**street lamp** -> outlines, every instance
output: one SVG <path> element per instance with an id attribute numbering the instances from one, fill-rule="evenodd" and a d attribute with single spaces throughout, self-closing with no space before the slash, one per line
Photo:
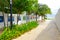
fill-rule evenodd
<path id="1" fill-rule="evenodd" d="M 12 0 L 10 0 L 10 16 L 11 22 L 10 20 L 11 30 L 12 28 L 12 23 L 13 25 L 12 20 Z"/>

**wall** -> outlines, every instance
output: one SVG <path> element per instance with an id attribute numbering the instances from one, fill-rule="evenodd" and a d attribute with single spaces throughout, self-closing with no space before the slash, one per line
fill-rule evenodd
<path id="1" fill-rule="evenodd" d="M 55 22 L 60 32 L 60 9 L 59 9 L 55 17 Z"/>

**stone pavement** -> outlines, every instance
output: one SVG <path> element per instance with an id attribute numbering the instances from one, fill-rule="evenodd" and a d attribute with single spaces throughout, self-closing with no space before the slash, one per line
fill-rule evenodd
<path id="1" fill-rule="evenodd" d="M 36 28 L 26 33 L 15 39 L 12 40 L 60 40 L 60 35 L 58 30 L 54 23 L 55 22 L 47 21 L 43 23 L 42 23 Z"/>

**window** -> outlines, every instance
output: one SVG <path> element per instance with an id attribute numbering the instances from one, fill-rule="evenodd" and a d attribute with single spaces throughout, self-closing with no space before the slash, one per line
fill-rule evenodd
<path id="1" fill-rule="evenodd" d="M 11 19 L 9 15 L 8 17 L 8 21 L 11 21 Z M 12 17 L 12 21 L 14 21 L 14 17 Z"/>
<path id="2" fill-rule="evenodd" d="M 0 22 L 3 22 L 4 20 L 3 16 L 0 16 Z"/>

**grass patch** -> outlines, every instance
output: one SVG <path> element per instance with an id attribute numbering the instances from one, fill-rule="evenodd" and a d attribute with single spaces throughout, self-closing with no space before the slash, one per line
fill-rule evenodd
<path id="1" fill-rule="evenodd" d="M 12 30 L 9 29 L 11 28 L 5 28 L 4 31 L 0 36 L 0 40 L 11 40 L 20 36 L 26 32 L 30 31 L 32 29 L 37 27 L 38 25 L 38 23 L 34 21 L 30 22 L 24 24 L 18 25 L 14 25 Z"/>

